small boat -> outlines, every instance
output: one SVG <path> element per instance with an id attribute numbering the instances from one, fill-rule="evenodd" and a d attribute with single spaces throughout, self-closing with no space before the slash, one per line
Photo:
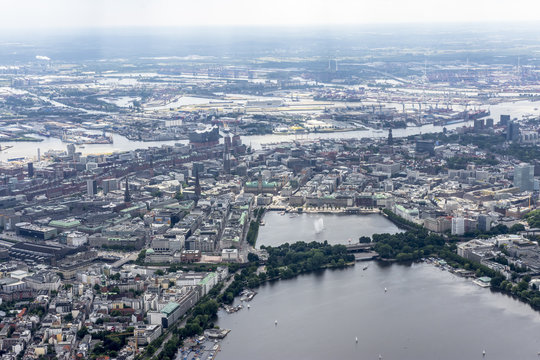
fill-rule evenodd
<path id="1" fill-rule="evenodd" d="M 486 351 L 484 349 L 483 351 L 483 357 L 487 356 L 486 355 Z"/>
<path id="2" fill-rule="evenodd" d="M 364 271 L 368 269 L 368 265 L 366 265 L 363 269 Z"/>
<path id="3" fill-rule="evenodd" d="M 250 309 L 250 305 L 248 303 L 247 308 Z"/>
<path id="4" fill-rule="evenodd" d="M 279 321 L 275 320 L 275 326 L 277 326 L 278 322 Z"/>
<path id="5" fill-rule="evenodd" d="M 358 343 L 358 337 L 355 338 L 356 343 Z"/>
<path id="6" fill-rule="evenodd" d="M 385 287 L 384 291 L 387 292 L 387 288 Z"/>
<path id="7" fill-rule="evenodd" d="M 265 224 L 265 223 L 262 219 L 260 222 L 260 226 L 264 226 Z"/>

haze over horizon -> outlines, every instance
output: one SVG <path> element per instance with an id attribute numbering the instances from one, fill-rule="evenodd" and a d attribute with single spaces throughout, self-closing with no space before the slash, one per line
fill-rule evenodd
<path id="1" fill-rule="evenodd" d="M 461 22 L 466 23 L 511 22 L 540 22 L 540 4 L 533 0 L 517 0 L 510 2 L 502 0 L 489 1 L 471 0 L 458 0 L 451 2 L 420 0 L 402 1 L 396 0 L 364 1 L 336 0 L 330 4 L 326 1 L 318 0 L 305 0 L 289 1 L 285 0 L 265 1 L 232 0 L 226 1 L 212 0 L 188 1 L 158 0 L 154 1 L 132 0 L 119 0 L 112 2 L 104 0 L 89 1 L 51 0 L 47 1 L 33 0 L 4 0 L 0 17 L 0 28 L 13 30 L 58 28 L 62 29 L 124 27 L 169 27 L 192 26 L 265 26 L 356 25 L 374 24 L 447 23 Z"/>

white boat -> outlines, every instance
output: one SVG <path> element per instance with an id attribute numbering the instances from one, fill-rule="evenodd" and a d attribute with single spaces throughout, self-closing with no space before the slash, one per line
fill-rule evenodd
<path id="1" fill-rule="evenodd" d="M 387 288 L 385 287 L 384 291 L 387 292 Z"/>
<path id="2" fill-rule="evenodd" d="M 277 326 L 278 322 L 279 321 L 275 320 L 275 326 Z"/>
<path id="3" fill-rule="evenodd" d="M 363 269 L 364 271 L 368 269 L 368 265 L 366 265 Z"/>
<path id="4" fill-rule="evenodd" d="M 358 343 L 358 337 L 355 338 L 356 343 Z"/>

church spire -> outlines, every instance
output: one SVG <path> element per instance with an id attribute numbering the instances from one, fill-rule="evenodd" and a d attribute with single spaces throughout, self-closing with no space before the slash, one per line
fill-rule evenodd
<path id="1" fill-rule="evenodd" d="M 129 187 L 128 178 L 126 175 L 125 187 L 124 200 L 125 203 L 127 203 L 131 202 L 131 196 L 129 191 Z"/>

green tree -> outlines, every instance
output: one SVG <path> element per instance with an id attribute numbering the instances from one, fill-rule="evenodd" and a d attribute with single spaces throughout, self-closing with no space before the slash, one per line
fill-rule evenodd
<path id="1" fill-rule="evenodd" d="M 366 236 L 362 236 L 359 238 L 359 242 L 362 243 L 371 243 L 371 238 Z"/>
<path id="2" fill-rule="evenodd" d="M 86 326 L 82 326 L 80 330 L 77 331 L 77 337 L 78 339 L 82 339 L 83 337 L 89 333 L 87 328 Z"/>
<path id="3" fill-rule="evenodd" d="M 259 256 L 256 254 L 252 253 L 248 253 L 248 257 L 247 257 L 249 262 L 259 262 Z"/>
<path id="4" fill-rule="evenodd" d="M 510 233 L 517 233 L 523 231 L 525 231 L 525 226 L 523 224 L 517 223 L 513 225 L 512 225 L 509 230 Z"/>

